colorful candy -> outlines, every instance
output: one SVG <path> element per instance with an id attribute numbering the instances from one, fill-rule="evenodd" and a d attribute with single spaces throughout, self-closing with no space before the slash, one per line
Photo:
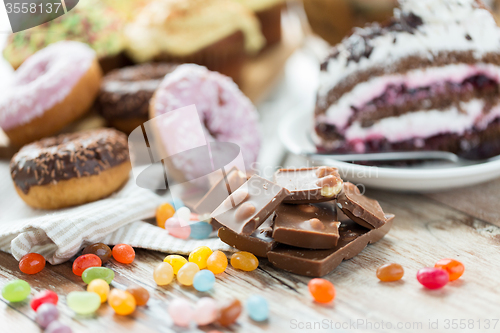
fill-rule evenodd
<path id="1" fill-rule="evenodd" d="M 134 312 L 136 308 L 136 303 L 135 299 L 132 294 L 126 291 L 118 289 L 113 289 L 109 295 L 108 299 L 108 303 L 118 315 L 128 315 Z"/>
<path id="2" fill-rule="evenodd" d="M 130 293 L 134 298 L 137 306 L 142 306 L 146 305 L 150 297 L 149 292 L 144 288 L 139 286 L 136 286 L 132 287 L 128 287 L 126 291 Z"/>
<path id="3" fill-rule="evenodd" d="M 191 286 L 193 283 L 194 277 L 199 271 L 200 270 L 197 264 L 191 262 L 187 262 L 178 272 L 177 275 L 177 279 L 180 284 L 187 286 Z"/>
<path id="4" fill-rule="evenodd" d="M 50 290 L 44 290 L 35 295 L 31 301 L 31 308 L 35 311 L 37 311 L 38 307 L 43 304 L 46 303 L 50 303 L 56 305 L 57 305 L 58 299 L 58 295 L 54 292 Z"/>
<path id="5" fill-rule="evenodd" d="M 213 253 L 211 249 L 209 247 L 205 246 L 201 246 L 193 250 L 189 255 L 189 261 L 198 265 L 199 269 L 203 269 L 207 267 L 207 260 L 212 253 Z"/>
<path id="6" fill-rule="evenodd" d="M 15 280 L 8 283 L 3 287 L 2 292 L 2 297 L 6 299 L 7 301 L 12 302 L 19 302 L 24 300 L 30 295 L 31 289 L 30 285 L 26 281 L 22 280 Z"/>
<path id="7" fill-rule="evenodd" d="M 336 293 L 334 285 L 330 281 L 320 278 L 316 278 L 311 280 L 308 284 L 308 288 L 310 293 L 316 302 L 323 303 L 328 303 L 332 301 L 335 297 Z"/>
<path id="8" fill-rule="evenodd" d="M 72 269 L 74 274 L 78 276 L 82 276 L 83 272 L 88 268 L 91 267 L 99 267 L 103 264 L 102 263 L 101 259 L 97 256 L 93 254 L 86 254 L 78 257 L 77 257 L 73 263 L 73 265 Z"/>
<path id="9" fill-rule="evenodd" d="M 453 281 L 456 280 L 461 277 L 464 272 L 465 268 L 463 264 L 460 262 L 454 259 L 442 259 L 437 262 L 434 267 L 443 269 L 447 271 L 449 275 L 449 281 Z"/>
<path id="10" fill-rule="evenodd" d="M 190 235 L 189 237 L 193 239 L 205 239 L 209 238 L 209 237 L 212 232 L 212 227 L 209 223 L 202 221 L 194 223 L 193 222 L 190 226 L 191 230 Z"/>
<path id="11" fill-rule="evenodd" d="M 198 325 L 202 326 L 210 324 L 216 321 L 218 317 L 218 307 L 216 301 L 211 298 L 207 297 L 203 297 L 198 300 L 195 307 L 195 314 L 194 319 Z"/>
<path id="12" fill-rule="evenodd" d="M 228 263 L 227 257 L 226 256 L 223 252 L 219 251 L 214 251 L 207 259 L 207 269 L 211 271 L 212 273 L 217 274 L 224 272 L 227 267 Z"/>
<path id="13" fill-rule="evenodd" d="M 90 267 L 85 270 L 82 274 L 82 280 L 87 284 L 96 279 L 100 279 L 104 280 L 109 284 L 111 283 L 114 278 L 115 274 L 114 273 L 111 269 L 104 267 Z"/>
<path id="14" fill-rule="evenodd" d="M 229 326 L 235 322 L 241 313 L 242 309 L 242 308 L 241 304 L 239 300 L 235 299 L 235 300 L 230 301 L 221 306 L 218 319 L 218 323 L 223 326 Z"/>
<path id="15" fill-rule="evenodd" d="M 101 260 L 103 264 L 107 262 L 108 262 L 112 255 L 111 249 L 106 244 L 102 243 L 96 243 L 88 246 L 83 250 L 83 254 L 93 254 L 98 256 Z"/>
<path id="16" fill-rule="evenodd" d="M 45 258 L 41 255 L 37 253 L 29 253 L 22 257 L 22 258 L 19 263 L 19 268 L 23 273 L 28 274 L 35 274 L 40 272 L 45 267 L 46 263 L 46 262 Z"/>
<path id="17" fill-rule="evenodd" d="M 255 270 L 258 266 L 259 262 L 256 256 L 249 252 L 243 251 L 235 253 L 231 256 L 231 264 L 234 268 L 239 269 L 245 271 L 251 271 Z"/>
<path id="18" fill-rule="evenodd" d="M 155 281 L 157 285 L 161 286 L 170 284 L 172 281 L 174 276 L 174 272 L 172 267 L 169 263 L 165 262 L 161 262 L 155 269 L 153 275 L 154 281 Z"/>
<path id="19" fill-rule="evenodd" d="M 58 319 L 59 315 L 59 312 L 54 304 L 50 303 L 44 303 L 39 306 L 36 313 L 36 317 L 35 320 L 42 328 L 46 328 L 49 324 Z"/>
<path id="20" fill-rule="evenodd" d="M 99 295 L 93 292 L 79 291 L 73 291 L 68 294 L 67 299 L 67 304 L 75 313 L 83 315 L 91 314 L 95 312 L 99 308 L 101 304 L 101 299 Z"/>
<path id="21" fill-rule="evenodd" d="M 177 274 L 179 270 L 182 266 L 188 262 L 188 260 L 182 256 L 178 255 L 169 255 L 162 261 L 169 263 L 172 267 L 175 275 L 176 274 Z"/>
<path id="22" fill-rule="evenodd" d="M 246 308 L 250 318 L 256 321 L 263 321 L 268 319 L 269 315 L 269 306 L 267 301 L 264 297 L 257 295 L 252 295 L 246 302 Z"/>
<path id="23" fill-rule="evenodd" d="M 207 291 L 213 288 L 213 287 L 215 283 L 215 278 L 214 273 L 209 270 L 204 269 L 196 273 L 193 280 L 193 287 L 197 290 L 203 292 Z"/>
<path id="24" fill-rule="evenodd" d="M 100 298 L 101 303 L 105 303 L 107 299 L 110 291 L 110 288 L 108 282 L 102 279 L 94 279 L 88 284 L 87 289 L 88 292 L 92 292 L 97 294 Z"/>
<path id="25" fill-rule="evenodd" d="M 61 323 L 58 321 L 54 321 L 46 328 L 45 333 L 72 333 L 72 332 L 71 328 L 66 325 Z"/>
<path id="26" fill-rule="evenodd" d="M 170 204 L 169 203 L 165 203 L 165 204 L 159 206 L 156 211 L 156 220 L 158 227 L 163 228 L 165 228 L 165 224 L 167 220 L 173 216 L 175 212 L 175 208 Z"/>
<path id="27" fill-rule="evenodd" d="M 193 320 L 194 312 L 193 308 L 187 300 L 181 298 L 177 298 L 170 302 L 167 310 L 169 314 L 175 325 L 183 327 L 188 327 L 191 321 Z"/>
<path id="28" fill-rule="evenodd" d="M 185 239 L 190 238 L 189 237 L 191 230 L 189 225 L 181 225 L 180 221 L 177 217 L 173 217 L 168 219 L 165 224 L 165 228 L 171 236 L 182 239 Z"/>
<path id="29" fill-rule="evenodd" d="M 444 287 L 450 280 L 448 272 L 446 270 L 439 268 L 422 268 L 417 273 L 417 280 L 425 287 L 429 289 L 438 289 Z"/>
<path id="30" fill-rule="evenodd" d="M 133 262 L 135 258 L 135 252 L 133 248 L 129 245 L 125 244 L 118 244 L 113 247 L 112 254 L 114 259 L 119 262 L 125 264 L 129 264 Z"/>
<path id="31" fill-rule="evenodd" d="M 400 280 L 404 275 L 404 271 L 403 267 L 399 264 L 395 263 L 390 263 L 379 267 L 377 270 L 376 275 L 379 280 L 383 282 L 391 282 Z"/>
<path id="32" fill-rule="evenodd" d="M 180 221 L 182 226 L 186 225 L 190 221 L 191 213 L 190 209 L 184 206 L 177 209 L 174 215 L 174 217 L 178 218 Z"/>

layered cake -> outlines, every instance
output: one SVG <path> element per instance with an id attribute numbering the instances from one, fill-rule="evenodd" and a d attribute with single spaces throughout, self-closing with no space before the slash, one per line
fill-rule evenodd
<path id="1" fill-rule="evenodd" d="M 385 24 L 374 23 L 362 29 L 358 29 L 336 46 L 321 67 L 321 76 L 315 113 L 315 127 L 312 136 L 319 150 L 325 152 L 354 152 L 358 153 L 392 151 L 435 150 L 450 151 L 467 158 L 480 159 L 500 154 L 500 98 L 499 91 L 500 69 L 500 28 L 496 25 L 492 15 L 479 0 L 400 0 L 400 8 L 395 9 L 393 18 Z"/>

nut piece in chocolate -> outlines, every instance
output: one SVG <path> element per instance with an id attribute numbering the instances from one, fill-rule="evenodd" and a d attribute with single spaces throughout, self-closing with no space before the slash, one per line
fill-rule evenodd
<path id="1" fill-rule="evenodd" d="M 283 201 L 286 203 L 309 203 L 329 201 L 335 199 L 337 195 L 342 189 L 343 182 L 336 168 L 323 166 L 321 167 L 290 169 L 281 169 L 276 172 L 274 177 L 275 182 L 289 190 L 292 193 Z"/>
<path id="2" fill-rule="evenodd" d="M 218 224 L 239 234 L 250 235 L 275 211 L 277 207 L 290 192 L 284 188 L 259 176 L 255 175 L 223 201 L 213 212 L 211 216 Z"/>
<path id="3" fill-rule="evenodd" d="M 345 215 L 346 215 L 355 222 L 367 228 L 372 229 L 381 227 L 386 221 L 386 217 L 378 201 L 369 198 L 361 194 L 358 188 L 353 184 L 349 182 L 346 182 L 342 193 L 338 196 L 337 203 Z"/>

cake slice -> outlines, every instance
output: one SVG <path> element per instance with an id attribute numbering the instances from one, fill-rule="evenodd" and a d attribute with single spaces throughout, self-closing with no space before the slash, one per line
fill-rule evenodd
<path id="1" fill-rule="evenodd" d="M 319 151 L 340 153 L 347 152 L 361 153 L 391 151 L 436 150 L 450 151 L 466 158 L 481 159 L 500 154 L 500 29 L 496 24 L 491 13 L 478 0 L 399 0 L 400 8 L 395 9 L 393 18 L 385 24 L 373 24 L 362 29 L 358 29 L 336 46 L 321 67 L 321 75 L 315 114 L 315 125 L 313 137 Z"/>

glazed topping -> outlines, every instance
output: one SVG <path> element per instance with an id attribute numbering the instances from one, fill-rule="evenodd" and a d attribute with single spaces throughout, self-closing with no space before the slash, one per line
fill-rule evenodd
<path id="1" fill-rule="evenodd" d="M 103 171 L 129 160 L 128 143 L 125 135 L 113 129 L 102 129 L 70 134 L 66 134 L 55 137 L 43 139 L 23 147 L 13 158 L 10 165 L 12 180 L 26 194 L 32 186 L 43 185 L 73 178 L 85 177 L 99 174 Z"/>

